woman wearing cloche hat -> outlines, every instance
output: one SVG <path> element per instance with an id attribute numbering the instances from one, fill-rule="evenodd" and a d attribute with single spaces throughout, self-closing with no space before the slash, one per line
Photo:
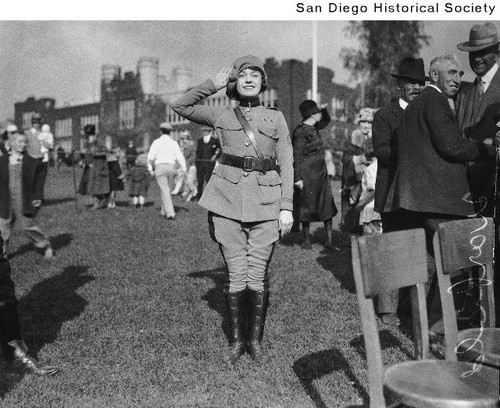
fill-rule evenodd
<path id="1" fill-rule="evenodd" d="M 332 241 L 332 219 L 338 212 L 332 193 L 325 160 L 325 152 L 319 130 L 325 128 L 331 120 L 325 105 L 319 108 L 314 100 L 305 100 L 299 106 L 303 121 L 295 129 L 293 133 L 294 169 L 295 185 L 298 193 L 294 202 L 296 208 L 295 217 L 301 222 L 304 239 L 302 245 L 303 249 L 311 249 L 311 240 L 309 230 L 310 222 L 320 221 L 324 223 L 327 239 L 324 247 L 331 249 L 335 248 Z"/>
<path id="2" fill-rule="evenodd" d="M 269 297 L 268 268 L 276 241 L 283 235 L 289 232 L 293 223 L 293 161 L 292 146 L 287 126 L 282 113 L 273 108 L 266 108 L 260 104 L 259 94 L 267 88 L 267 77 L 261 60 L 252 54 L 240 58 L 219 72 L 216 77 L 194 87 L 172 105 L 172 109 L 181 116 L 200 124 L 214 127 L 220 136 L 222 151 L 219 164 L 215 169 L 198 204 L 209 210 L 209 222 L 211 237 L 218 243 L 227 267 L 228 272 L 224 291 L 232 340 L 227 361 L 233 365 L 247 349 L 257 363 L 263 362 L 264 356 L 260 343 L 262 338 Z M 199 101 L 223 88 L 232 100 L 231 106 L 209 106 L 198 104 Z"/>

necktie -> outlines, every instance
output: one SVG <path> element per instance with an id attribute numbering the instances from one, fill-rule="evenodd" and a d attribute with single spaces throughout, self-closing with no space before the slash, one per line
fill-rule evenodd
<path id="1" fill-rule="evenodd" d="M 485 91 L 485 82 L 480 78 L 478 78 L 478 85 L 477 83 L 478 89 L 478 94 L 481 98 L 484 95 Z"/>

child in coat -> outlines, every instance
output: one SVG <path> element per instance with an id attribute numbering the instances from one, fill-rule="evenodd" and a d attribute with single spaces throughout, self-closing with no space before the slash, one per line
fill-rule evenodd
<path id="1" fill-rule="evenodd" d="M 143 209 L 145 202 L 145 198 L 147 195 L 150 184 L 150 174 L 147 165 L 147 155 L 144 153 L 139 155 L 136 159 L 133 167 L 131 167 L 129 175 L 130 179 L 130 189 L 129 194 L 133 199 L 133 203 L 136 208 Z"/>
<path id="2" fill-rule="evenodd" d="M 107 163 L 109 176 L 110 188 L 110 193 L 108 203 L 108 208 L 116 208 L 116 191 L 124 191 L 124 182 L 123 184 L 124 175 L 118 160 L 118 158 L 114 151 L 113 151 L 108 154 L 107 159 Z"/>

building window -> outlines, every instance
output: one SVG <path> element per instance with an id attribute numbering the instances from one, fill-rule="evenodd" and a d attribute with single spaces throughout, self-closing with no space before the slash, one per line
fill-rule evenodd
<path id="1" fill-rule="evenodd" d="M 173 111 L 171 107 L 167 107 L 166 117 L 166 121 L 173 125 L 178 124 L 185 124 L 189 123 L 189 121 Z"/>
<path id="2" fill-rule="evenodd" d="M 124 101 L 120 101 L 119 111 L 120 129 L 130 129 L 134 128 L 135 116 L 135 100 L 126 100 Z"/>
<path id="3" fill-rule="evenodd" d="M 35 112 L 33 111 L 29 112 L 24 112 L 22 118 L 22 125 L 23 129 L 27 129 L 31 128 L 31 120 Z"/>
<path id="4" fill-rule="evenodd" d="M 277 100 L 278 102 L 277 92 L 273 89 L 268 89 L 261 93 L 259 96 L 260 101 L 263 106 L 270 107 L 277 107 Z"/>
<path id="5" fill-rule="evenodd" d="M 55 136 L 56 138 L 73 136 L 72 135 L 72 118 L 68 118 L 66 119 L 62 119 L 56 120 L 55 129 Z"/>
<path id="6" fill-rule="evenodd" d="M 81 129 L 83 132 L 83 129 L 86 125 L 91 124 L 95 125 L 96 131 L 96 133 L 98 133 L 98 129 L 99 115 L 95 114 L 97 115 L 93 115 L 85 116 L 81 117 L 80 122 Z"/>

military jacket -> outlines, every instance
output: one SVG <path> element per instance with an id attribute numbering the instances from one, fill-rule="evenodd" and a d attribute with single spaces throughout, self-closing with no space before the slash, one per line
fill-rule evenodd
<path id="1" fill-rule="evenodd" d="M 203 207 L 222 216 L 245 222 L 251 222 L 278 219 L 280 209 L 293 211 L 293 151 L 288 128 L 283 115 L 280 111 L 259 105 L 246 107 L 239 105 L 254 133 L 261 156 L 276 157 L 281 173 L 274 170 L 265 172 L 249 171 L 222 164 L 216 166 L 199 202 Z M 208 106 L 197 104 L 204 98 L 217 92 L 213 82 L 209 80 L 193 88 L 171 105 L 172 109 L 183 117 L 197 123 L 214 127 L 221 140 L 222 152 L 230 155 L 259 157 L 256 151 L 231 107 Z"/>

